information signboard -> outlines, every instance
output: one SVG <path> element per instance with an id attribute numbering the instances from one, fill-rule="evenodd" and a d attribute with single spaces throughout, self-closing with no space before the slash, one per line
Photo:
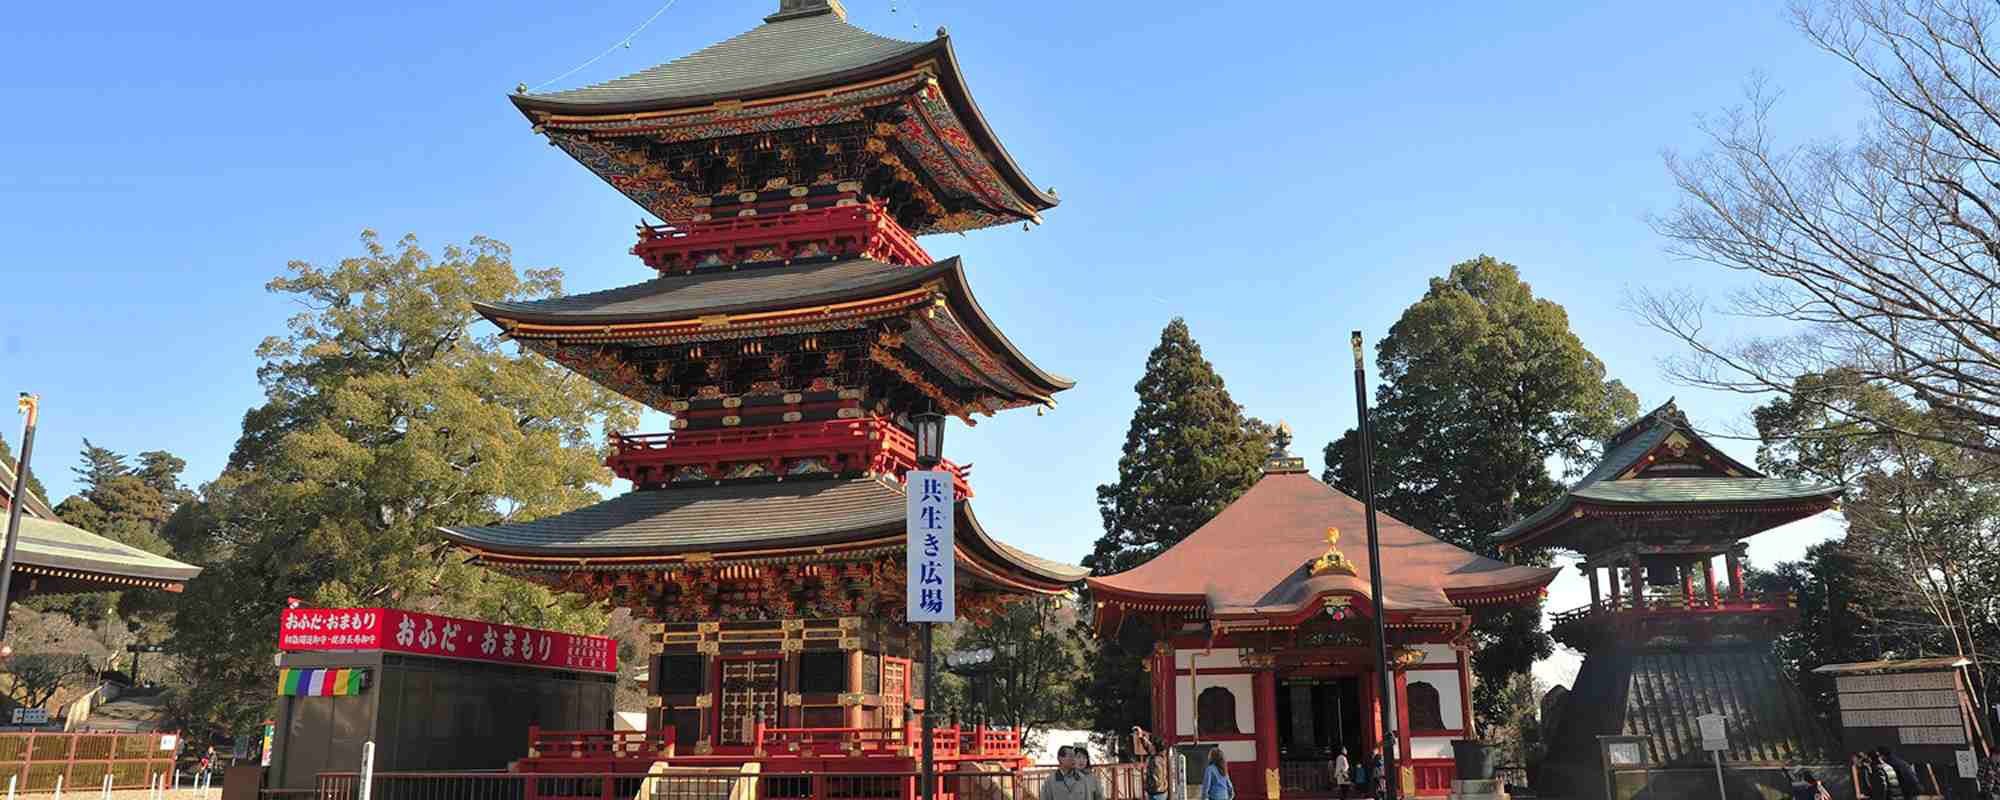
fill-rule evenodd
<path id="1" fill-rule="evenodd" d="M 955 491 L 952 473 L 940 470 L 912 470 L 907 473 L 906 510 L 906 601 L 908 622 L 955 622 L 954 551 Z"/>
<path id="2" fill-rule="evenodd" d="M 1725 718 L 1722 714 L 1704 714 L 1697 718 L 1698 726 L 1702 741 L 1702 749 L 1709 751 L 1727 751 L 1729 747 L 1727 740 Z"/>
<path id="3" fill-rule="evenodd" d="M 459 659 L 602 673 L 617 673 L 617 645 L 614 639 L 474 621 L 395 609 L 367 608 L 290 608 L 282 611 L 280 649 L 288 651 L 337 651 L 382 650 Z"/>

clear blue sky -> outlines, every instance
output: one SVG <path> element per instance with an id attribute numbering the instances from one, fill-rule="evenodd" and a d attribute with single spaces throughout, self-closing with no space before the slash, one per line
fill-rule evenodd
<path id="1" fill-rule="evenodd" d="M 1308 459 L 1354 421 L 1346 331 L 1378 335 L 1452 263 L 1486 252 L 1519 265 L 1538 293 L 1565 305 L 1580 336 L 1650 406 L 1672 394 L 1705 427 L 1739 426 L 1750 401 L 1666 385 L 1656 362 L 1675 347 L 1619 308 L 1625 289 L 1690 283 L 1725 289 L 1729 275 L 1669 258 L 1644 219 L 1675 201 L 1660 152 L 1700 149 L 1694 117 L 1734 102 L 1753 71 L 1786 92 L 1779 121 L 1802 137 L 1851 134 L 1866 108 L 1849 75 L 1802 43 L 1783 21 L 1781 2 L 1550 4 L 1145 3 L 853 0 L 851 21 L 881 34 L 922 40 L 947 24 L 979 105 L 1028 176 L 1062 195 L 1045 226 L 925 239 L 932 255 L 965 255 L 980 300 L 1018 345 L 1046 368 L 1080 380 L 1046 417 L 1018 411 L 951 435 L 951 455 L 975 463 L 979 514 L 1004 539 L 1051 557 L 1081 558 L 1100 531 L 1093 487 L 1113 478 L 1139 372 L 1165 321 L 1181 314 L 1249 413 L 1290 422 Z M 45 404 L 36 471 L 61 499 L 81 437 L 123 452 L 165 448 L 188 459 L 191 483 L 218 473 L 245 410 L 260 401 L 252 349 L 294 310 L 262 288 L 291 258 L 330 262 L 355 252 L 358 231 L 413 232 L 434 248 L 484 233 L 511 244 L 519 266 L 562 266 L 572 292 L 638 282 L 648 273 L 626 250 L 641 210 L 532 133 L 504 94 L 555 77 L 619 40 L 659 7 L 658 0 L 569 3 L 31 3 L 12 8 L 0 33 L 0 89 L 12 112 L 0 132 L 0 276 L 0 392 L 39 391 Z M 778 0 L 680 0 L 637 39 L 561 85 L 597 82 L 683 54 L 756 25 Z M 1834 529 L 1825 521 L 1757 539 L 1752 558 L 1768 565 Z M 1550 605 L 1577 604 L 1573 572 Z"/>

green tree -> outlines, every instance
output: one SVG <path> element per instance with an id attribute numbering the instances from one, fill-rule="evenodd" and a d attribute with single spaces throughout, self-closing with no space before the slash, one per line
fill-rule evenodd
<path id="1" fill-rule="evenodd" d="M 1072 634 L 1077 617 L 1063 599 L 1033 598 L 1015 603 L 984 624 L 962 626 L 953 645 L 958 654 L 991 653 L 989 662 L 962 670 L 982 676 L 961 681 L 959 708 L 978 711 L 989 724 L 1012 726 L 1027 740 L 1047 726 L 1083 721 L 1077 702 L 1081 670 L 1086 653 L 1083 640 Z"/>
<path id="2" fill-rule="evenodd" d="M 1118 466 L 1118 481 L 1098 487 L 1098 502 L 1105 532 L 1082 563 L 1096 574 L 1113 574 L 1139 565 L 1185 538 L 1247 490 L 1258 479 L 1274 433 L 1267 425 L 1244 416 L 1241 407 L 1232 400 L 1221 377 L 1203 355 L 1184 320 L 1176 317 L 1163 330 L 1159 344 L 1150 352 L 1145 372 L 1135 388 L 1139 398 Z"/>
<path id="3" fill-rule="evenodd" d="M 71 469 L 82 485 L 86 493 L 116 477 L 129 474 L 123 456 L 108 449 L 96 446 L 86 436 L 83 440 L 80 456 L 81 465 Z"/>
<path id="4" fill-rule="evenodd" d="M 1279 432 L 1255 418 L 1246 418 L 1180 317 L 1166 325 L 1135 389 L 1139 397 L 1119 463 L 1117 482 L 1098 487 L 1098 501 L 1105 531 L 1083 562 L 1095 575 L 1113 574 L 1136 567 L 1184 539 L 1254 484 Z M 1150 689 L 1141 662 L 1150 643 L 1103 640 L 1090 653 L 1089 683 L 1084 689 L 1098 730 L 1121 730 L 1148 722 Z"/>
<path id="5" fill-rule="evenodd" d="M 1379 509 L 1441 539 L 1489 557 L 1499 557 L 1496 533 L 1559 496 L 1564 487 L 1548 466 L 1559 462 L 1566 478 L 1580 473 L 1598 453 L 1603 441 L 1637 413 L 1637 397 L 1618 381 L 1607 378 L 1605 367 L 1571 330 L 1565 309 L 1551 300 L 1536 297 L 1515 266 L 1484 255 L 1452 266 L 1447 276 L 1432 279 L 1426 295 L 1404 312 L 1377 346 L 1378 385 L 1371 411 L 1376 448 L 1374 477 Z M 1553 652 L 1553 643 L 1541 629 L 1539 605 L 1480 612 L 1475 617 L 1476 710 L 1481 719 L 1495 724 L 1508 713 L 1505 694 L 1513 677 Z M 1359 432 L 1352 429 L 1325 449 L 1325 481 L 1351 494 L 1358 494 Z"/>
<path id="6" fill-rule="evenodd" d="M 206 571 L 189 586 L 171 645 L 190 681 L 175 710 L 193 728 L 232 729 L 258 721 L 268 705 L 270 657 L 276 646 L 278 615 L 289 595 L 323 606 L 395 606 L 580 632 L 602 632 L 606 616 L 583 600 L 467 564 L 437 531 L 438 527 L 523 520 L 566 511 L 601 499 L 593 487 L 610 481 L 597 441 L 605 427 L 628 429 L 638 422 L 634 405 L 537 355 L 504 353 L 499 337 L 486 332 L 471 303 L 552 296 L 561 290 L 557 269 L 517 271 L 504 244 L 481 237 L 432 257 L 411 236 L 388 248 L 372 232 L 362 235 L 363 252 L 328 268 L 297 261 L 268 287 L 308 309 L 291 319 L 289 336 L 267 338 L 259 349 L 266 404 L 249 412 L 230 467 L 166 528 L 181 552 L 201 555 Z"/>
<path id="7" fill-rule="evenodd" d="M 1841 510 L 1848 530 L 1837 551 L 1822 552 L 1790 571 L 1794 590 L 1802 592 L 1802 606 L 1825 594 L 1828 614 L 1804 615 L 1794 635 L 1802 641 L 1802 668 L 1811 668 L 1810 660 L 1866 650 L 1897 657 L 1943 653 L 1971 658 L 1976 697 L 1992 692 L 1986 659 L 2000 648 L 2000 613 L 1988 600 L 2000 594 L 2000 491 L 1984 455 L 1955 444 L 1968 434 L 1956 429 L 1973 424 L 1954 412 L 1908 401 L 1902 393 L 1859 370 L 1838 369 L 1802 376 L 1788 392 L 1754 411 L 1760 437 L 1759 465 L 1777 475 L 1840 483 L 1846 489 Z M 1847 638 L 1865 631 L 1870 641 L 1865 648 Z M 1806 681 L 1809 692 L 1825 689 Z"/>

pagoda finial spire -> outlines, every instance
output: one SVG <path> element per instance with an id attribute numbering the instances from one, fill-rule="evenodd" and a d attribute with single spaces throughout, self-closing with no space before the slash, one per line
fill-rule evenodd
<path id="1" fill-rule="evenodd" d="M 848 18 L 845 11 L 839 0 L 780 0 L 778 12 L 764 18 L 767 23 L 826 14 L 832 14 L 844 22 Z"/>

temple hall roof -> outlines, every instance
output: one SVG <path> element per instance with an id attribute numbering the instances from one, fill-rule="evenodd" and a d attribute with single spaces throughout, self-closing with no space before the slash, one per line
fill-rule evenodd
<path id="1" fill-rule="evenodd" d="M 1170 605 L 1180 602 L 1202 605 L 1213 618 L 1253 616 L 1294 620 L 1312 612 L 1322 597 L 1343 595 L 1368 598 L 1373 567 L 1367 557 L 1364 506 L 1357 500 L 1311 477 L 1301 468 L 1268 472 L 1242 496 L 1181 542 L 1146 563 L 1122 573 L 1087 580 L 1097 597 Z M 1390 611 L 1444 611 L 1479 602 L 1492 602 L 1539 593 L 1558 572 L 1553 569 L 1511 565 L 1461 549 L 1378 511 L 1380 547 L 1386 564 L 1384 607 Z M 1353 574 L 1311 573 L 1311 563 L 1328 552 L 1327 528 L 1340 530 L 1338 548 L 1354 566 Z"/>
<path id="2" fill-rule="evenodd" d="M 516 557 L 572 568 L 649 568 L 689 557 L 723 561 L 739 556 L 769 556 L 789 551 L 812 553 L 828 548 L 901 545 L 907 511 L 903 486 L 888 478 L 863 476 L 825 479 L 726 481 L 711 485 L 637 490 L 591 506 L 533 521 L 480 527 L 466 526 L 441 529 L 450 540 L 479 552 L 484 560 L 503 564 Z M 982 558 L 1048 583 L 1068 584 L 1084 576 L 1078 567 L 1033 556 L 994 539 L 979 524 L 967 500 L 959 502 L 959 545 Z"/>
<path id="3" fill-rule="evenodd" d="M 123 587 L 155 588 L 178 591 L 202 569 L 112 540 L 60 521 L 45 501 L 30 492 L 23 505 L 20 534 L 16 549 L 16 562 L 24 577 L 15 578 L 15 587 L 35 586 L 30 593 L 57 591 L 101 591 Z M 11 463 L 0 463 L 0 501 L 10 497 L 14 476 Z M 4 521 L 0 521 L 0 534 L 4 534 Z"/>
<path id="4" fill-rule="evenodd" d="M 1691 508 L 1718 515 L 1739 514 L 1746 524 L 1761 530 L 1831 508 L 1842 490 L 1838 487 L 1795 479 L 1769 477 L 1732 458 L 1700 436 L 1671 399 L 1614 434 L 1600 463 L 1557 499 L 1500 532 L 1503 548 L 1536 542 L 1575 549 L 1586 546 L 1592 514 L 1633 516 L 1651 512 L 1685 516 Z"/>

